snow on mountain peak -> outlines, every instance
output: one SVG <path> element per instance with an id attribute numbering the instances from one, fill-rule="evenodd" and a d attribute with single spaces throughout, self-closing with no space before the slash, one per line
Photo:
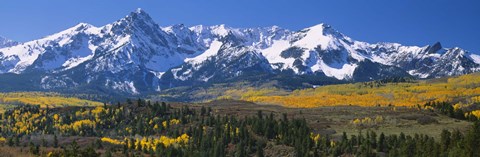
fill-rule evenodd
<path id="1" fill-rule="evenodd" d="M 95 27 L 93 25 L 86 23 L 81 22 L 81 23 L 78 24 L 71 28 L 82 29 L 86 28 Z"/>
<path id="2" fill-rule="evenodd" d="M 143 27 L 146 25 L 150 26 L 151 27 L 155 27 L 159 28 L 157 24 L 155 23 L 148 13 L 147 13 L 143 10 L 139 8 L 136 11 L 132 12 L 128 15 L 121 19 L 115 22 L 113 25 L 117 25 L 123 26 L 121 25 L 135 26 L 139 26 Z"/>
<path id="3" fill-rule="evenodd" d="M 2 36 L 0 36 L 0 48 L 9 47 L 16 45 L 20 44 L 19 43 L 8 39 Z"/>
<path id="4" fill-rule="evenodd" d="M 324 35 L 331 34 L 336 34 L 340 33 L 338 32 L 329 25 L 327 24 L 321 23 L 304 29 L 301 31 L 307 31 L 320 32 Z"/>
<path id="5" fill-rule="evenodd" d="M 275 31 L 281 29 L 282 29 L 282 28 L 276 25 L 274 25 L 270 27 L 271 29 L 271 31 Z"/>
<path id="6" fill-rule="evenodd" d="M 230 31 L 230 28 L 228 28 L 224 25 L 226 24 L 220 24 L 222 25 L 217 25 L 210 27 L 210 28 L 214 34 L 219 36 L 223 37 L 228 35 Z"/>
<path id="7" fill-rule="evenodd" d="M 137 8 L 135 11 L 135 13 L 144 13 L 145 11 L 141 8 Z"/>
<path id="8" fill-rule="evenodd" d="M 99 33 L 99 29 L 94 26 L 87 23 L 80 23 L 76 25 L 58 33 L 50 35 L 40 40 L 47 41 L 56 41 L 61 45 L 65 44 L 68 37 L 72 36 L 79 33 L 94 34 L 95 34 Z M 63 40 L 61 39 L 65 39 L 64 41 L 60 41 L 58 40 Z"/>
<path id="9" fill-rule="evenodd" d="M 318 29 L 322 30 L 326 28 L 330 28 L 332 27 L 328 25 L 323 23 L 319 23 L 321 24 L 317 24 L 309 27 L 303 30 L 307 30 Z"/>
<path id="10" fill-rule="evenodd" d="M 383 72 L 398 72 L 422 78 L 456 75 L 480 70 L 480 56 L 458 48 L 447 49 L 442 47 L 440 43 L 422 47 L 414 46 L 405 46 L 395 43 L 382 43 L 372 44 L 353 40 L 337 31 L 329 25 L 322 23 L 297 31 L 291 31 L 277 26 L 250 28 L 232 28 L 223 24 L 211 26 L 200 25 L 188 27 L 182 24 L 164 27 L 159 27 L 146 12 L 140 8 L 110 24 L 98 28 L 86 23 L 80 23 L 68 29 L 41 39 L 0 49 L 0 73 L 12 72 L 16 73 L 29 72 L 25 69 L 43 70 L 48 74 L 65 74 L 65 77 L 47 77 L 42 83 L 63 81 L 75 78 L 74 72 L 84 73 L 84 78 L 76 80 L 73 84 L 87 84 L 92 81 L 127 92 L 140 93 L 149 88 L 154 89 L 174 87 L 177 82 L 197 80 L 205 82 L 212 78 L 218 80 L 251 72 L 274 74 L 286 72 L 293 75 L 315 75 L 331 77 L 340 80 L 355 80 L 359 76 L 376 79 L 397 75 Z M 0 38 L 0 45 L 5 39 Z"/>
<path id="11" fill-rule="evenodd" d="M 135 11 L 130 13 L 130 16 L 141 16 L 150 17 L 147 12 L 146 12 L 141 8 L 137 8 Z"/>
<path id="12" fill-rule="evenodd" d="M 165 27 L 162 27 L 162 30 L 168 33 L 175 33 L 179 31 L 181 31 L 187 29 L 189 29 L 185 27 L 184 24 L 178 24 L 174 25 Z"/>
<path id="13" fill-rule="evenodd" d="M 50 35 L 41 39 L 31 41 L 21 44 L 0 49 L 0 54 L 4 56 L 0 60 L 8 58 L 8 63 L 4 63 L 3 68 L 5 70 L 0 70 L 0 73 L 8 72 L 19 73 L 23 72 L 27 68 L 36 62 L 42 65 L 41 68 L 45 70 L 50 70 L 62 66 L 61 60 L 67 59 L 69 58 L 62 58 L 71 55 L 75 55 L 76 50 L 84 49 L 82 45 L 84 45 L 83 41 L 88 41 L 88 36 L 99 33 L 99 29 L 89 24 L 83 23 L 79 23 L 79 24 L 58 33 Z M 54 53 L 61 53 L 67 56 L 60 56 Z M 39 61 L 38 62 L 39 57 L 45 60 Z M 40 66 L 39 64 L 34 67 Z"/>
<path id="14" fill-rule="evenodd" d="M 205 26 L 203 25 L 196 25 L 188 28 L 190 29 L 190 30 L 196 33 L 201 33 L 204 29 Z"/>
<path id="15" fill-rule="evenodd" d="M 342 34 L 333 29 L 332 27 L 326 24 L 321 23 L 321 24 L 316 25 L 299 31 L 299 40 L 295 42 L 294 46 L 296 46 L 312 50 L 320 46 L 320 48 L 324 50 L 331 49 L 338 49 L 340 48 L 342 44 L 339 40 L 346 40 L 350 42 L 350 38 L 346 37 Z"/>
<path id="16" fill-rule="evenodd" d="M 470 54 L 469 56 L 476 64 L 480 64 L 480 55 L 474 54 Z"/>

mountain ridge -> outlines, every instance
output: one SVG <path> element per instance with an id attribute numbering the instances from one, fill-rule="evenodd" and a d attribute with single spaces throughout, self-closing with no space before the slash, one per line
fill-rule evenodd
<path id="1" fill-rule="evenodd" d="M 0 35 L 0 48 L 9 47 L 14 46 L 19 44 L 20 43 L 9 39 L 7 39 L 7 38 Z"/>
<path id="2" fill-rule="evenodd" d="M 406 46 L 396 43 L 370 43 L 354 40 L 323 23 L 297 31 L 291 31 L 277 26 L 252 28 L 234 28 L 223 25 L 206 26 L 200 25 L 188 27 L 182 24 L 160 27 L 143 9 L 137 9 L 125 17 L 110 24 L 98 27 L 85 23 L 80 23 L 75 26 L 44 38 L 3 48 L 0 48 L 0 73 L 6 74 L 11 73 L 22 75 L 33 73 L 37 74 L 32 78 L 40 84 L 36 88 L 43 90 L 65 90 L 73 88 L 99 88 L 102 92 L 110 89 L 129 94 L 140 94 L 160 91 L 173 87 L 220 82 L 258 75 L 273 76 L 313 76 L 315 81 L 305 80 L 306 83 L 313 84 L 317 81 L 328 78 L 352 82 L 376 80 L 388 77 L 402 77 L 433 78 L 466 74 L 480 71 L 480 56 L 459 48 L 443 48 L 439 42 L 434 44 L 421 47 L 415 46 Z M 258 79 L 271 79 L 267 77 Z"/>

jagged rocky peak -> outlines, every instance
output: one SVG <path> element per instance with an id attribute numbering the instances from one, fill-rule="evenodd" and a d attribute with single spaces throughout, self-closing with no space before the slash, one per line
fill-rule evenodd
<path id="1" fill-rule="evenodd" d="M 81 31 L 89 28 L 95 27 L 93 25 L 86 23 L 81 22 L 83 23 L 79 23 L 70 29 L 72 29 L 77 31 Z"/>
<path id="2" fill-rule="evenodd" d="M 134 32 L 138 31 L 146 33 L 152 33 L 160 30 L 160 28 L 147 13 L 143 10 L 139 8 L 125 17 L 113 23 L 104 27 L 103 32 L 108 32 L 110 29 L 113 33 L 118 34 L 122 33 L 129 34 L 135 34 Z"/>
<path id="3" fill-rule="evenodd" d="M 127 19 L 131 21 L 153 21 L 149 14 L 144 11 L 143 9 L 139 8 L 137 9 L 133 12 L 132 12 L 124 19 Z"/>
<path id="4" fill-rule="evenodd" d="M 431 46 L 428 46 L 427 52 L 430 54 L 435 53 L 442 49 L 443 48 L 440 42 L 437 42 Z"/>

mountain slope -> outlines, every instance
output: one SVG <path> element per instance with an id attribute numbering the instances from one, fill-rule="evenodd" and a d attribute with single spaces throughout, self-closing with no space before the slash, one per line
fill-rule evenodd
<path id="1" fill-rule="evenodd" d="M 36 40 L 16 45 L 10 45 L 0 49 L 0 74 L 9 75 L 5 78 L 30 76 L 31 88 L 42 90 L 89 90 L 107 93 L 142 94 L 161 91 L 173 87 L 199 85 L 248 79 L 260 81 L 279 80 L 280 84 L 298 87 L 309 85 L 322 85 L 334 79 L 345 82 L 375 80 L 390 77 L 404 77 L 431 78 L 459 75 L 480 71 L 480 57 L 460 48 L 443 48 L 440 43 L 422 47 L 401 45 L 394 43 L 377 43 L 373 44 L 354 40 L 325 24 L 320 24 L 297 31 L 286 30 L 277 26 L 258 28 L 232 28 L 224 25 L 187 27 L 181 24 L 161 28 L 144 10 L 138 9 L 125 17 L 105 26 L 97 27 L 85 23 L 81 23 L 64 31 Z M 301 82 L 294 85 L 290 82 Z"/>

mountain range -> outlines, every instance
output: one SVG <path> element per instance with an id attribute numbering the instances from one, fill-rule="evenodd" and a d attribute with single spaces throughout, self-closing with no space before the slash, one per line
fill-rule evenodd
<path id="1" fill-rule="evenodd" d="M 480 71 L 480 56 L 460 48 L 444 48 L 439 42 L 425 46 L 406 46 L 396 43 L 369 43 L 355 40 L 339 32 L 327 24 L 320 24 L 297 31 L 293 31 L 276 26 L 256 28 L 234 28 L 223 25 L 207 26 L 200 25 L 189 27 L 181 24 L 165 27 L 158 26 L 144 10 L 138 9 L 125 17 L 110 24 L 98 27 L 85 23 L 81 23 L 66 30 L 40 39 L 22 43 L 0 38 L 0 83 L 3 87 L 1 91 L 32 90 L 97 92 L 108 93 L 118 93 L 132 95 L 153 93 L 176 87 L 203 85 L 224 82 L 232 82 L 245 80 L 256 81 L 276 80 L 284 84 L 290 84 L 293 88 L 308 85 L 319 85 L 346 82 L 355 82 L 375 80 L 394 77 L 434 78 L 466 74 Z"/>

